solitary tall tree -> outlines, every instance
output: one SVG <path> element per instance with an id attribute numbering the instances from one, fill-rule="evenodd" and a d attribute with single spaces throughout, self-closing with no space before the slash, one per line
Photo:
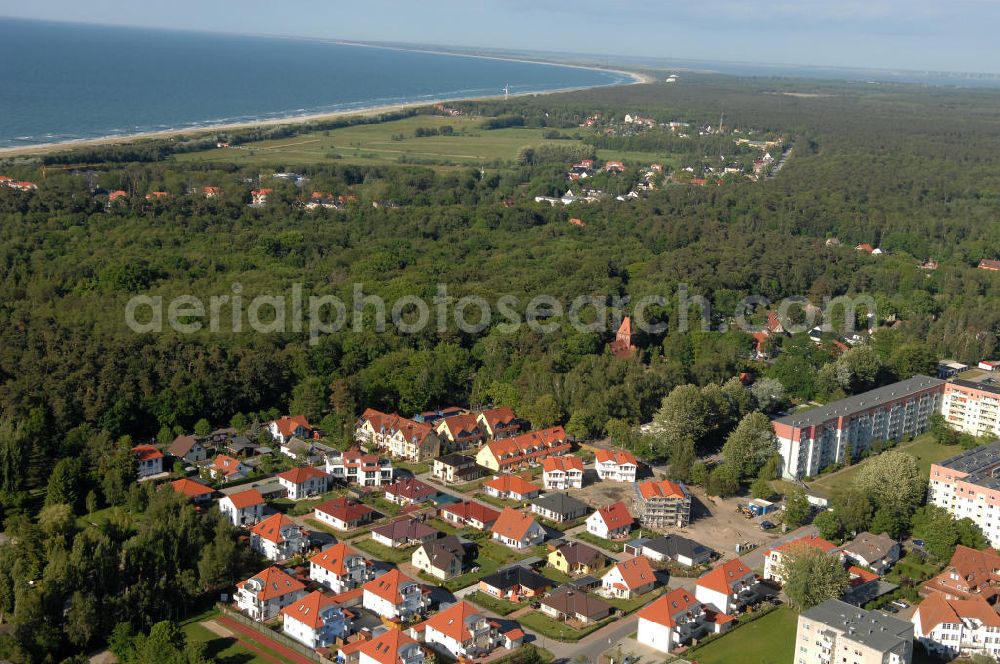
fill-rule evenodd
<path id="1" fill-rule="evenodd" d="M 784 553 L 781 566 L 781 574 L 784 581 L 783 590 L 791 602 L 801 610 L 808 609 L 829 599 L 839 598 L 848 587 L 849 577 L 838 556 L 829 554 L 819 549 L 805 545 L 792 547 Z"/>
<path id="2" fill-rule="evenodd" d="M 774 454 L 777 447 L 777 442 L 769 418 L 761 412 L 754 412 L 745 416 L 726 440 L 722 452 L 727 464 L 732 465 L 738 472 L 741 480 L 756 476 L 760 469 Z"/>

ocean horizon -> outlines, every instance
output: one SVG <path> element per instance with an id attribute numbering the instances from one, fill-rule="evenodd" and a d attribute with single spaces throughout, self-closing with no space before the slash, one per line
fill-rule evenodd
<path id="1" fill-rule="evenodd" d="M 0 147 L 18 147 L 255 122 L 448 99 L 501 96 L 506 85 L 513 94 L 624 84 L 633 81 L 627 73 L 572 66 L 303 39 L 71 24 L 0 18 Z"/>

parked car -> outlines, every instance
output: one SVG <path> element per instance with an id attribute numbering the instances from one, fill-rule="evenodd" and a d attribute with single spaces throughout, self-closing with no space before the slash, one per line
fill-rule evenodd
<path id="1" fill-rule="evenodd" d="M 765 520 L 760 523 L 760 528 L 763 530 L 769 530 L 775 528 L 775 524 L 769 521 L 769 520 Z"/>
<path id="2" fill-rule="evenodd" d="M 898 609 L 891 604 L 887 604 L 880 608 L 885 612 L 894 614 L 898 612 Z"/>
<path id="3" fill-rule="evenodd" d="M 916 539 L 914 540 L 913 541 L 913 545 L 917 547 L 924 547 L 924 540 L 920 539 Z"/>
<path id="4" fill-rule="evenodd" d="M 891 605 L 896 607 L 900 609 L 907 609 L 910 605 L 906 601 L 899 599 L 891 601 Z"/>

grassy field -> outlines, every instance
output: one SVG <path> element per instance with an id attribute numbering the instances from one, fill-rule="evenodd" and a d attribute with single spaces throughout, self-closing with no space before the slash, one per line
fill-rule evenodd
<path id="1" fill-rule="evenodd" d="M 525 627 L 550 638 L 566 642 L 574 642 L 614 621 L 614 617 L 602 621 L 593 623 L 581 629 L 576 629 L 562 622 L 556 620 L 540 612 L 531 612 L 519 617 L 518 621 Z"/>
<path id="2" fill-rule="evenodd" d="M 725 635 L 684 656 L 701 664 L 731 664 L 736 661 L 745 664 L 786 664 L 793 660 L 797 615 L 793 610 L 787 607 L 780 607 L 769 614 L 746 625 L 737 627 Z"/>
<path id="3" fill-rule="evenodd" d="M 579 540 L 586 542 L 604 550 L 616 553 L 622 552 L 624 548 L 624 542 L 608 540 L 597 536 L 585 531 L 582 531 L 574 535 Z"/>
<path id="4" fill-rule="evenodd" d="M 410 561 L 412 553 L 418 547 L 414 546 L 403 548 L 389 548 L 367 537 L 364 537 L 348 543 L 353 547 L 372 555 L 379 560 L 394 563 L 406 562 Z"/>
<path id="5" fill-rule="evenodd" d="M 505 616 L 519 609 L 522 605 L 502 599 L 494 597 L 480 591 L 477 591 L 464 598 L 483 608 L 491 611 L 501 616 Z"/>
<path id="6" fill-rule="evenodd" d="M 516 158 L 522 147 L 546 144 L 580 144 L 581 141 L 543 139 L 544 130 L 532 128 L 480 129 L 483 118 L 446 117 L 422 115 L 395 121 L 310 133 L 284 139 L 254 142 L 231 148 L 224 148 L 177 155 L 175 159 L 185 162 L 221 162 L 245 165 L 282 164 L 285 168 L 342 159 L 345 163 L 367 165 L 383 165 L 403 163 L 424 163 L 441 167 L 477 166 L 498 160 L 509 161 Z M 597 150 L 599 159 L 614 159 L 645 163 L 670 161 L 664 154 L 607 150 Z M 451 135 L 415 137 L 416 128 L 439 128 L 450 125 L 455 133 Z"/>
<path id="7" fill-rule="evenodd" d="M 915 457 L 922 475 L 928 477 L 931 464 L 956 454 L 962 451 L 959 446 L 949 446 L 937 444 L 929 434 L 922 434 L 910 442 L 901 444 L 893 449 L 907 453 Z M 818 489 L 827 493 L 833 493 L 840 489 L 849 486 L 866 460 L 842 470 L 822 477 L 810 483 L 811 487 Z"/>
<path id="8" fill-rule="evenodd" d="M 182 623 L 181 628 L 189 642 L 202 643 L 206 645 L 206 653 L 212 660 L 221 664 L 271 664 L 275 661 L 286 662 L 286 660 L 276 653 L 267 650 L 268 659 L 263 658 L 245 647 L 232 637 L 223 637 L 214 633 L 199 623 L 203 621 L 210 620 L 218 616 L 218 611 L 209 611 L 191 618 Z"/>

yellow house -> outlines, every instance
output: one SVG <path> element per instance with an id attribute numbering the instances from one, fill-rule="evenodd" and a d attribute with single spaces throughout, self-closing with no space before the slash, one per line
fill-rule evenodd
<path id="1" fill-rule="evenodd" d="M 548 556 L 547 561 L 549 565 L 566 574 L 590 574 L 604 568 L 608 563 L 607 557 L 597 549 L 575 541 L 570 541 L 551 551 Z"/>
<path id="2" fill-rule="evenodd" d="M 460 575 L 463 570 L 464 548 L 456 536 L 447 536 L 443 538 L 422 544 L 411 554 L 411 563 L 418 569 L 430 575 L 443 580 Z"/>

